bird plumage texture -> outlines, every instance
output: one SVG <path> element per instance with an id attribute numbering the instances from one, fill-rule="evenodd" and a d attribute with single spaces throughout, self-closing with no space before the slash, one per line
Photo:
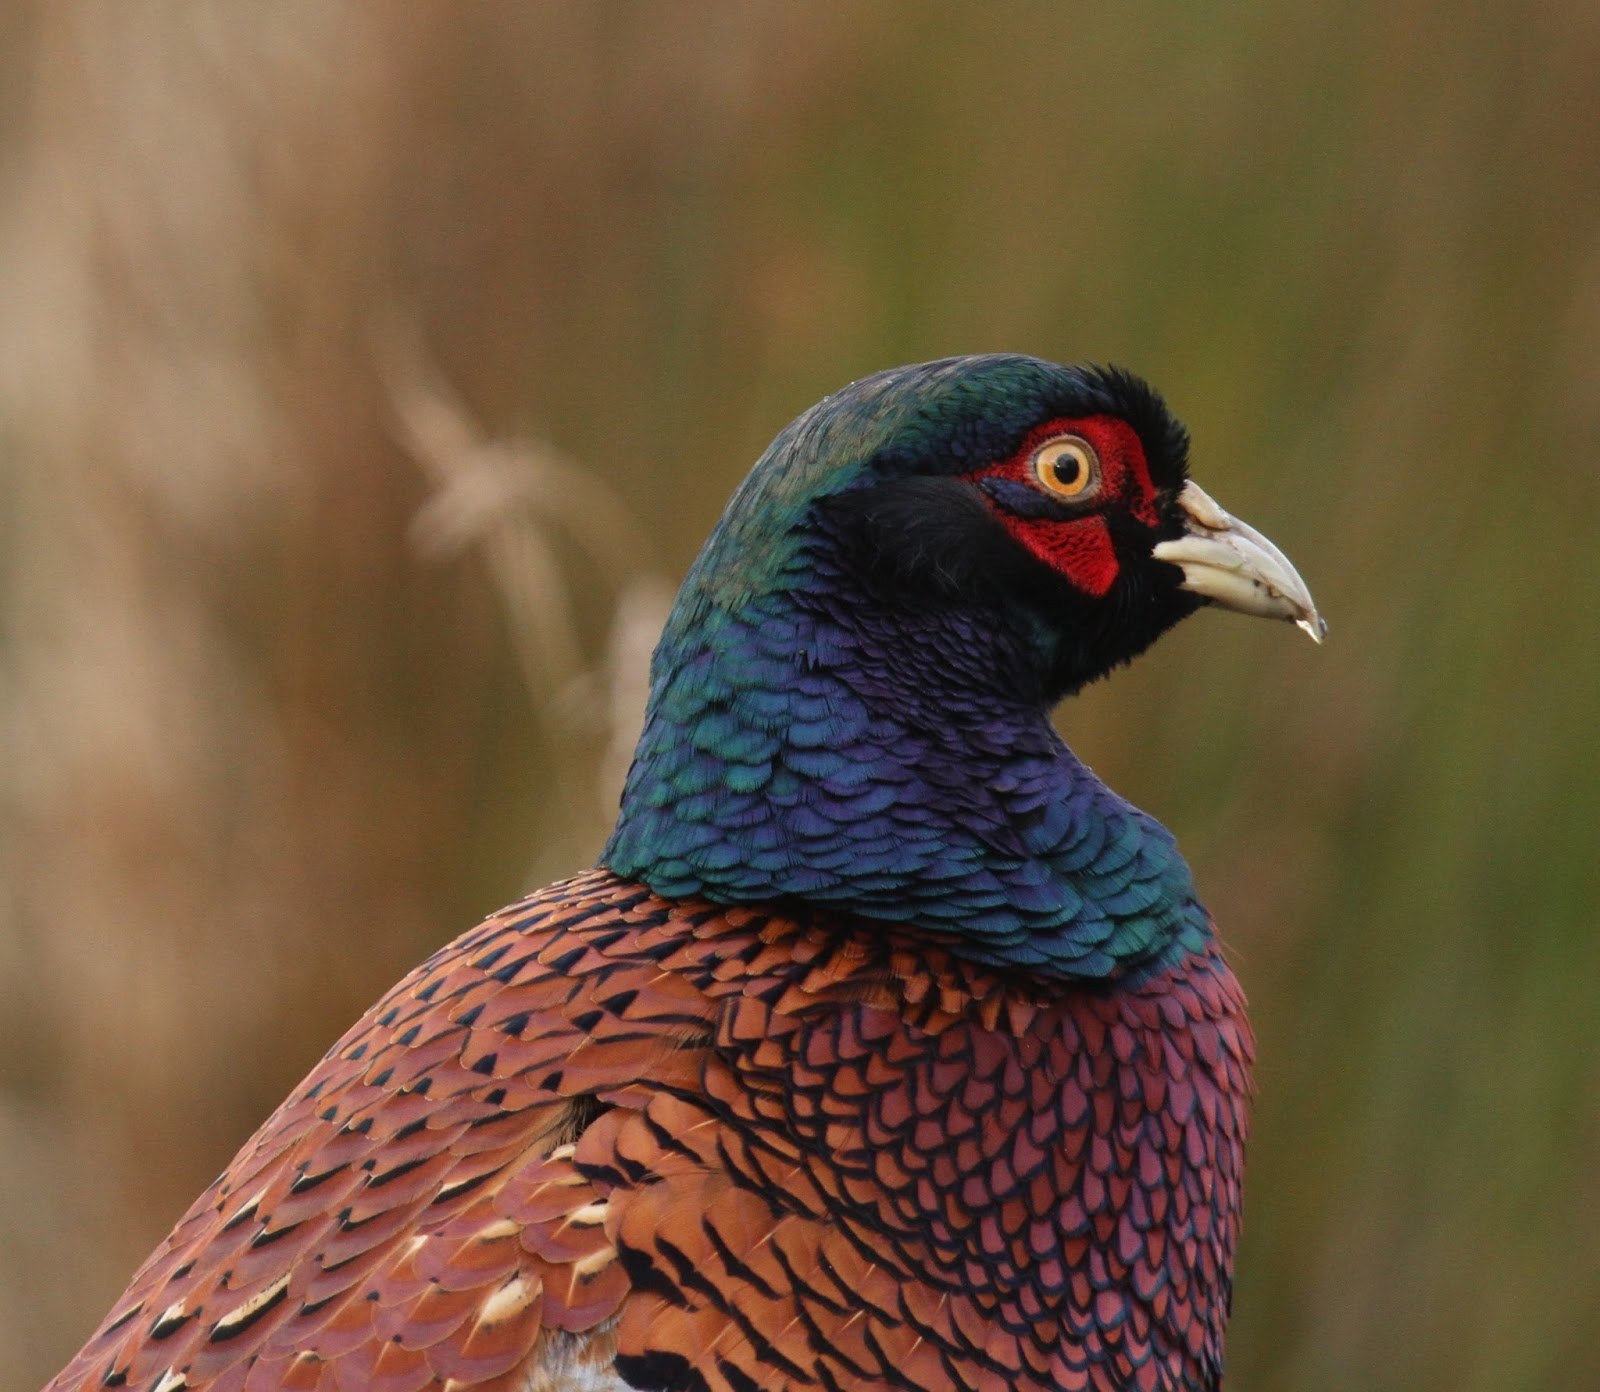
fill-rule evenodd
<path id="1" fill-rule="evenodd" d="M 52 1389 L 522 1389 L 526 1392 L 875 1392 L 959 1389 L 1214 1389 L 1220 1385 L 1236 1241 L 1252 1046 L 1241 995 L 1168 832 L 1102 786 L 1050 729 L 1053 701 L 1134 654 L 1206 599 L 1315 622 L 1271 555 L 1249 596 L 1201 560 L 1161 561 L 1157 547 L 1234 537 L 1186 477 L 1186 437 L 1151 391 L 1129 375 L 1002 357 L 952 360 L 878 375 L 823 402 L 784 431 L 741 489 L 685 584 L 655 660 L 651 711 L 602 867 L 508 907 L 416 969 L 340 1041 L 179 1223 Z"/>

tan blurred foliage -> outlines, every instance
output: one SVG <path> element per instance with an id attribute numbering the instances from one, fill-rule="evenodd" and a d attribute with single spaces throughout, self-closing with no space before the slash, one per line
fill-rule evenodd
<path id="1" fill-rule="evenodd" d="M 1600 861 L 1596 710 L 1600 411 L 1600 20 L 1581 2 L 1268 7 L 710 3 L 15 3 L 0 7 L 0 574 L 0 1366 L 40 1382 L 89 1331 L 145 1251 L 322 1049 L 403 969 L 521 887 L 587 864 L 604 836 L 665 594 L 749 460 L 793 411 L 852 376 L 894 362 L 997 347 L 1123 361 L 1157 380 L 1192 426 L 1205 485 L 1287 547 L 1334 624 L 1326 651 L 1213 615 L 1064 715 L 1080 753 L 1180 832 L 1254 999 L 1264 1062 L 1232 1359 L 1234 1388 L 1600 1388 Z"/>

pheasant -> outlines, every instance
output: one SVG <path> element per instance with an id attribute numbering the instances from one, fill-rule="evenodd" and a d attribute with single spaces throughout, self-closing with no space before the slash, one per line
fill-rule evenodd
<path id="1" fill-rule="evenodd" d="M 449 944 L 402 981 L 344 1036 L 177 1224 L 52 1389 L 615 1392 L 890 1392 L 1217 1389 L 1222 1377 L 1253 1047 L 1241 993 L 1169 832 L 1101 784 L 1054 733 L 1050 709 L 1208 602 L 1324 632 L 1306 586 L 1280 552 L 1187 479 L 1187 434 L 1153 390 L 1127 372 L 996 354 L 883 371 L 829 397 L 784 428 L 739 489 L 684 583 L 655 655 L 649 709 L 615 830 L 596 868 L 528 896 Z"/>

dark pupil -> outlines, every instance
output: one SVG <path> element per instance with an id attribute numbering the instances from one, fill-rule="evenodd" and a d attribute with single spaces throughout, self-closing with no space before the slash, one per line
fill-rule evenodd
<path id="1" fill-rule="evenodd" d="M 1054 461 L 1052 468 L 1058 483 L 1065 488 L 1071 488 L 1077 484 L 1082 474 L 1083 462 L 1075 453 L 1065 452 Z"/>

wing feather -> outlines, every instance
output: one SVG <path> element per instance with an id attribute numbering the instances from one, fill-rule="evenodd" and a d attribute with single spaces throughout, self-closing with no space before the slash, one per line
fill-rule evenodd
<path id="1" fill-rule="evenodd" d="M 629 1288 L 606 1228 L 607 1194 L 575 1168 L 573 1138 L 632 1086 L 655 1075 L 689 1077 L 683 1046 L 686 1026 L 705 1031 L 709 1000 L 652 968 L 624 987 L 628 964 L 591 949 L 597 927 L 633 933 L 663 916 L 660 901 L 604 873 L 558 885 L 488 920 L 417 968 L 342 1038 L 182 1219 L 135 1277 L 121 1302 L 51 1389 L 100 1387 L 372 1389 L 413 1392 L 426 1388 L 621 1388 L 610 1368 L 616 1342 L 610 1328 Z M 662 999 L 652 1003 L 646 977 L 653 977 Z"/>

